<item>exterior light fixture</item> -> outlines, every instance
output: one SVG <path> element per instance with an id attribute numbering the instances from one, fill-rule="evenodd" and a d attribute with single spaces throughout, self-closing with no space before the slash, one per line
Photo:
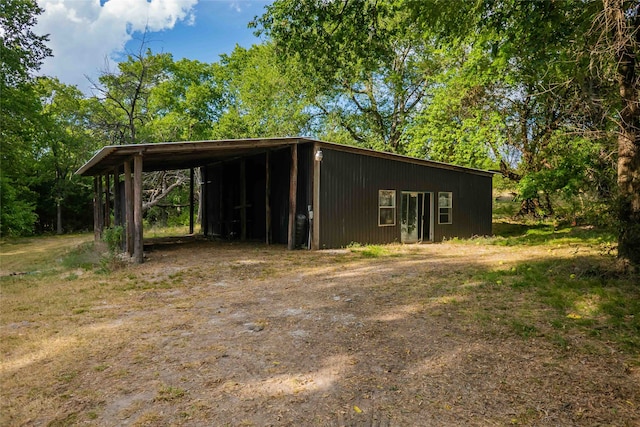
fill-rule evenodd
<path id="1" fill-rule="evenodd" d="M 315 154 L 315 160 L 319 162 L 321 162 L 323 159 L 323 152 L 321 150 L 317 150 Z"/>

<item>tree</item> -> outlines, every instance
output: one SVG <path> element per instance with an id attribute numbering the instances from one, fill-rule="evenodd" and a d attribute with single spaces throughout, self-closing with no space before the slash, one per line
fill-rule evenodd
<path id="1" fill-rule="evenodd" d="M 431 83 L 428 78 L 439 66 L 438 53 L 429 40 L 425 40 L 410 21 L 401 4 L 391 1 L 353 0 L 322 2 L 311 0 L 280 0 L 267 7 L 267 12 L 252 24 L 260 27 L 258 32 L 267 34 L 275 44 L 276 52 L 290 62 L 295 61 L 308 77 L 309 84 L 306 91 L 325 128 L 336 126 L 349 135 L 351 142 L 362 146 L 400 153 L 406 152 L 403 134 L 424 101 Z"/>
<path id="2" fill-rule="evenodd" d="M 99 94 L 92 103 L 92 114 L 90 119 L 96 132 L 103 135 L 113 144 L 132 144 L 157 142 L 158 133 L 154 132 L 153 121 L 165 116 L 161 108 L 153 110 L 152 92 L 169 79 L 173 60 L 170 54 L 154 54 L 150 49 L 144 50 L 144 38 L 138 52 L 128 54 L 127 60 L 117 64 L 117 71 L 103 71 L 98 83 L 94 83 L 94 90 Z M 180 172 L 158 172 L 145 175 L 143 211 L 155 206 L 173 190 L 187 181 L 187 176 Z"/>
<path id="3" fill-rule="evenodd" d="M 194 60 L 183 59 L 179 61 L 168 63 L 165 77 L 150 89 L 148 107 L 150 118 L 149 125 L 153 140 L 166 141 L 207 139 L 211 136 L 212 125 L 222 114 L 222 100 L 223 96 L 219 80 L 217 64 L 209 64 Z"/>
<path id="4" fill-rule="evenodd" d="M 618 124 L 617 141 L 617 151 L 618 157 L 617 172 L 619 195 L 619 208 L 618 217 L 620 225 L 618 252 L 620 257 L 629 261 L 636 266 L 640 266 L 640 60 L 640 5 L 636 1 L 614 0 L 603 0 L 603 8 L 601 13 L 596 15 L 595 22 L 601 36 L 592 52 L 594 56 L 604 55 L 603 71 L 613 72 L 616 77 L 619 98 L 615 99 L 618 107 L 616 116 L 611 118 Z"/>
<path id="5" fill-rule="evenodd" d="M 56 79 L 44 77 L 37 80 L 36 88 L 42 107 L 34 148 L 37 160 L 38 173 L 35 188 L 39 188 L 38 205 L 41 230 L 48 229 L 47 223 L 51 217 L 55 218 L 53 227 L 59 235 L 63 233 L 63 209 L 70 213 L 66 218 L 82 218 L 87 210 L 87 205 L 91 200 L 90 186 L 74 173 L 90 156 L 98 146 L 88 133 L 85 106 L 83 95 L 76 87 L 63 84 Z M 82 204 L 78 206 L 70 202 L 76 196 Z M 55 215 L 49 214 L 49 206 L 55 206 Z"/>
<path id="6" fill-rule="evenodd" d="M 310 121 L 309 104 L 305 95 L 305 71 L 297 63 L 291 62 L 279 63 L 273 44 L 267 43 L 262 45 L 255 45 L 248 49 L 237 46 L 230 55 L 222 55 L 217 68 L 218 79 L 222 96 L 221 112 L 213 128 L 213 137 L 218 138 L 244 138 L 278 136 L 295 136 L 307 133 Z"/>
<path id="7" fill-rule="evenodd" d="M 36 219 L 35 208 L 35 195 L 28 187 L 26 178 L 30 171 L 33 157 L 31 147 L 35 130 L 38 126 L 38 117 L 39 106 L 37 97 L 33 89 L 33 73 L 38 70 L 43 60 L 51 54 L 51 50 L 46 47 L 47 35 L 36 35 L 32 30 L 36 22 L 36 18 L 42 11 L 34 1 L 26 0 L 7 0 L 0 3 L 0 195 L 0 234 L 23 234 L 31 232 Z"/>
<path id="8" fill-rule="evenodd" d="M 588 24 L 583 20 L 575 19 L 591 11 L 594 5 L 577 1 L 543 1 L 535 2 L 483 0 L 461 4 L 407 1 L 418 22 L 435 36 L 440 44 L 458 55 L 458 63 L 449 67 L 434 98 L 417 121 L 418 142 L 429 156 L 435 154 L 443 160 L 474 166 L 482 161 L 477 157 L 486 152 L 503 174 L 517 185 L 522 199 L 521 214 L 547 215 L 554 213 L 549 195 L 561 190 L 569 196 L 569 189 L 582 190 L 588 185 L 587 172 L 598 152 L 600 142 L 591 140 L 594 130 L 594 119 L 583 114 L 589 99 L 584 89 L 593 82 L 587 81 L 586 72 L 575 66 L 574 54 L 576 35 L 588 31 Z M 575 140 L 587 146 L 588 150 L 576 150 Z M 573 174 L 575 179 L 567 180 Z"/>
<path id="9" fill-rule="evenodd" d="M 43 12 L 34 0 L 5 0 L 0 5 L 0 38 L 2 42 L 0 46 L 0 73 L 2 88 L 15 87 L 22 83 L 30 82 L 35 71 L 39 70 L 43 60 L 52 54 L 51 50 L 44 43 L 48 40 L 48 35 L 37 35 L 31 30 L 37 22 L 37 16 Z"/>
<path id="10" fill-rule="evenodd" d="M 148 105 L 152 89 L 167 78 L 168 68 L 173 61 L 171 54 L 153 54 L 150 49 L 144 50 L 144 40 L 138 53 L 129 53 L 126 61 L 119 62 L 116 70 L 104 70 L 99 78 L 99 83 L 93 82 L 93 88 L 98 94 L 97 98 L 103 111 L 97 117 L 95 124 L 102 132 L 108 135 L 111 142 L 117 144 L 133 144 L 152 141 L 144 139 L 147 135 L 139 133 L 152 118 Z"/>

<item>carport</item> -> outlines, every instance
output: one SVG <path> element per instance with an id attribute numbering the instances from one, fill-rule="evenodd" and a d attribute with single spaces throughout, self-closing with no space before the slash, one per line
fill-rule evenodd
<path id="1" fill-rule="evenodd" d="M 143 262 L 143 186 L 142 173 L 166 170 L 190 170 L 190 233 L 194 232 L 194 168 L 203 167 L 203 186 L 211 183 L 206 170 L 216 170 L 216 165 L 234 165 L 234 176 L 230 178 L 227 170 L 226 181 L 234 184 L 234 196 L 238 201 L 230 208 L 237 211 L 239 218 L 237 226 L 240 239 L 245 240 L 249 229 L 247 215 L 248 207 L 261 212 L 259 216 L 265 222 L 261 229 L 264 240 L 268 245 L 272 240 L 272 178 L 274 168 L 272 154 L 278 153 L 277 173 L 281 176 L 285 173 L 288 188 L 284 189 L 281 179 L 277 193 L 278 199 L 289 205 L 287 211 L 278 213 L 286 214 L 286 242 L 291 250 L 294 246 L 296 201 L 298 169 L 298 143 L 303 142 L 315 142 L 304 138 L 268 138 L 264 139 L 248 139 L 162 143 L 109 146 L 104 147 L 76 172 L 79 176 L 94 176 L 94 237 L 99 240 L 105 227 L 111 227 L 110 219 L 113 214 L 115 225 L 123 225 L 125 230 L 125 250 L 139 263 Z M 257 167 L 264 168 L 259 174 L 264 187 L 259 190 L 262 194 L 254 199 L 264 203 L 263 209 L 250 203 L 247 198 L 247 177 Z M 210 226 L 212 215 L 205 214 L 203 220 L 203 234 L 213 233 L 215 227 Z M 260 158 L 259 162 L 252 162 L 247 171 L 247 159 Z M 255 185 L 251 188 L 254 193 L 258 191 Z M 110 196 L 113 192 L 113 203 Z"/>

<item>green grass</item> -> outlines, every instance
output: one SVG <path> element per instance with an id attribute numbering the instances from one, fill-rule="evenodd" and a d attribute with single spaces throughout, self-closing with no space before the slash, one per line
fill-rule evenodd
<path id="1" fill-rule="evenodd" d="M 155 399 L 157 401 L 163 401 L 167 402 L 182 398 L 186 395 L 186 390 L 178 387 L 166 386 L 162 386 L 159 390 Z"/>
<path id="2" fill-rule="evenodd" d="M 383 245 L 364 245 L 357 243 L 353 242 L 346 247 L 353 253 L 356 253 L 366 258 L 377 258 L 390 255 L 388 248 Z"/>
<path id="3" fill-rule="evenodd" d="M 360 252 L 360 254 L 364 257 L 370 258 L 374 258 L 381 257 L 381 256 L 388 255 L 388 251 L 382 246 L 376 245 L 370 245 L 363 248 Z"/>
<path id="4" fill-rule="evenodd" d="M 533 246 L 537 245 L 570 244 L 604 245 L 613 245 L 617 238 L 611 230 L 588 227 L 568 227 L 558 228 L 549 223 L 539 223 L 532 225 L 501 221 L 503 222 L 494 222 L 493 227 L 494 237 L 485 239 L 487 243 L 497 245 L 505 246 L 524 245 Z"/>
<path id="5" fill-rule="evenodd" d="M 0 267 L 1 275 L 14 274 L 28 274 L 48 272 L 59 267 L 60 259 L 66 255 L 69 251 L 76 247 L 92 240 L 93 234 L 77 234 L 75 235 L 47 236 L 23 238 L 0 239 Z"/>
<path id="6" fill-rule="evenodd" d="M 536 323 L 531 323 L 519 312 L 509 309 L 502 310 L 505 321 L 516 334 L 525 338 L 539 334 L 561 347 L 566 347 L 569 334 L 577 333 L 599 338 L 599 340 L 617 343 L 622 351 L 635 352 L 640 351 L 640 279 L 637 274 L 620 272 L 615 267 L 615 260 L 606 256 L 585 255 L 567 259 L 551 259 L 524 263 L 512 267 L 481 272 L 475 278 L 491 288 L 484 288 L 493 293 L 497 287 L 501 293 L 500 298 L 506 301 L 517 297 L 520 301 L 520 309 L 526 308 L 545 313 L 545 317 L 539 317 Z M 495 302 L 488 310 L 495 310 Z"/>
<path id="7" fill-rule="evenodd" d="M 167 237 L 189 235 L 189 226 L 147 226 L 145 223 L 144 236 L 146 238 L 154 238 Z M 194 233 L 197 234 L 200 232 L 200 226 L 195 224 L 194 229 Z"/>

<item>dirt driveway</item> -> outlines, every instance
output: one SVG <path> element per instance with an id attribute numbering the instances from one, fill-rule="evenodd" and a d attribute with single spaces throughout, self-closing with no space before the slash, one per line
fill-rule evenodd
<path id="1" fill-rule="evenodd" d="M 549 249 L 448 243 L 416 246 L 394 246 L 372 254 L 358 250 L 293 252 L 277 247 L 192 242 L 153 248 L 146 263 L 107 274 L 77 271 L 61 273 L 50 301 L 64 300 L 63 306 L 40 315 L 29 313 L 2 324 L 2 340 L 30 339 L 30 344 L 5 349 L 0 374 L 3 385 L 0 421 L 4 425 L 182 425 L 311 426 L 570 425 L 638 425 L 640 421 L 640 374 L 629 364 L 630 356 L 605 347 L 588 350 L 589 337 L 573 336 L 570 345 L 560 346 L 548 339 L 545 307 L 510 289 L 507 296 L 478 278 L 480 273 L 549 257 Z M 506 318 L 511 310 L 528 310 L 536 332 L 520 335 Z M 575 256 L 575 247 L 554 249 L 557 259 Z"/>

